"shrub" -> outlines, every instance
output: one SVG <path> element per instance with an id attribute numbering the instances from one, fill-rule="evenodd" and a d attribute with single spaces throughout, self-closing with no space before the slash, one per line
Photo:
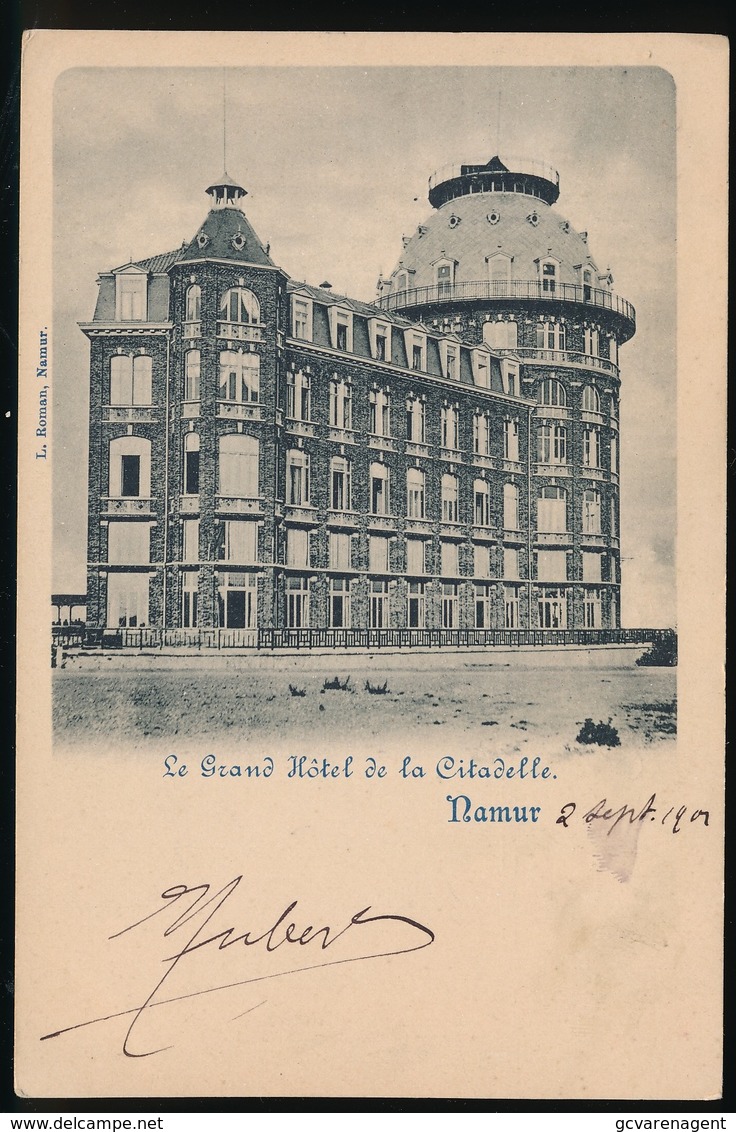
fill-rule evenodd
<path id="1" fill-rule="evenodd" d="M 340 690 L 347 691 L 351 690 L 349 686 L 351 677 L 349 676 L 342 682 L 338 676 L 336 676 L 331 680 L 325 679 L 323 686 L 322 691 L 333 690 Z"/>
<path id="2" fill-rule="evenodd" d="M 365 681 L 365 689 L 369 694 L 378 695 L 384 695 L 389 693 L 387 679 L 383 685 L 374 685 L 368 680 Z"/>
<path id="3" fill-rule="evenodd" d="M 596 744 L 600 746 L 614 747 L 620 745 L 620 740 L 618 732 L 611 724 L 611 719 L 606 723 L 600 721 L 596 725 L 591 718 L 586 718 L 577 736 L 576 742 L 584 744 Z"/>
<path id="4" fill-rule="evenodd" d="M 677 666 L 678 658 L 678 644 L 677 635 L 674 631 L 670 631 L 653 642 L 649 650 L 636 660 L 636 664 L 640 666 L 652 666 L 673 667 Z"/>

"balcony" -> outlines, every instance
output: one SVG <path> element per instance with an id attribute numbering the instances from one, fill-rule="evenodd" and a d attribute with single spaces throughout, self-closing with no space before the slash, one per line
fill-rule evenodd
<path id="1" fill-rule="evenodd" d="M 576 368 L 591 369 L 619 378 L 619 367 L 607 359 L 579 352 L 518 347 L 513 349 L 502 349 L 495 351 L 503 356 L 508 356 L 518 358 L 530 365 L 542 365 L 571 366 Z"/>
<path id="2" fill-rule="evenodd" d="M 357 434 L 353 430 L 340 428 L 336 426 L 330 426 L 327 435 L 329 440 L 345 444 L 353 444 L 357 443 Z"/>
<path id="3" fill-rule="evenodd" d="M 217 337 L 224 340 L 254 343 L 263 342 L 265 327 L 259 324 L 238 323 L 223 321 L 217 321 Z"/>
<path id="4" fill-rule="evenodd" d="M 431 451 L 430 447 L 427 443 L 423 442 L 407 440 L 405 449 L 406 455 L 411 456 L 429 457 L 431 455 Z"/>
<path id="5" fill-rule="evenodd" d="M 305 437 L 314 437 L 316 434 L 316 425 L 310 422 L 292 418 L 287 418 L 286 423 L 286 433 L 293 435 L 297 435 Z"/>
<path id="6" fill-rule="evenodd" d="M 263 500 L 258 497 L 234 497 L 217 495 L 216 498 L 216 511 L 218 515 L 226 514 L 227 515 L 263 514 Z"/>
<path id="7" fill-rule="evenodd" d="M 392 438 L 376 434 L 368 434 L 368 445 L 370 448 L 394 453 L 397 449 L 396 441 Z"/>
<path id="8" fill-rule="evenodd" d="M 247 420 L 258 421 L 262 420 L 262 409 L 260 405 L 244 403 L 235 401 L 224 401 L 218 400 L 217 405 L 217 416 L 221 419 Z"/>
<path id="9" fill-rule="evenodd" d="M 190 419 L 200 417 L 200 400 L 182 401 L 182 417 L 185 419 Z"/>
<path id="10" fill-rule="evenodd" d="M 284 515 L 285 521 L 295 523 L 307 525 L 316 525 L 318 522 L 318 513 L 315 507 L 307 505 L 295 505 L 287 504 L 284 509 Z"/>
<path id="11" fill-rule="evenodd" d="M 568 546 L 572 541 L 572 535 L 569 531 L 553 532 L 543 532 L 537 531 L 534 535 L 534 540 L 537 545 L 561 545 Z"/>
<path id="12" fill-rule="evenodd" d="M 201 321 L 190 321 L 182 323 L 182 334 L 184 339 L 189 339 L 201 337 L 202 332 L 201 327 Z"/>
<path id="13" fill-rule="evenodd" d="M 609 311 L 620 317 L 625 322 L 626 340 L 635 334 L 636 312 L 632 304 L 623 298 L 608 290 L 555 281 L 554 285 L 538 280 L 505 280 L 497 281 L 483 280 L 437 284 L 423 287 L 411 288 L 381 296 L 377 305 L 385 310 L 400 311 L 419 307 L 466 302 L 501 301 L 538 301 L 544 303 L 573 303 Z"/>
<path id="14" fill-rule="evenodd" d="M 153 499 L 149 497 L 102 497 L 102 515 L 117 516 L 123 515 L 150 516 L 153 512 Z"/>
<path id="15" fill-rule="evenodd" d="M 131 406 L 105 406 L 103 410 L 103 419 L 105 423 L 156 423 L 156 407 L 151 405 L 135 405 Z"/>

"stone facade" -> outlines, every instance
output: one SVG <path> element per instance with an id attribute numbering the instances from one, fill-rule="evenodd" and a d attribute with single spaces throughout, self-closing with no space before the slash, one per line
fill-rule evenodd
<path id="1" fill-rule="evenodd" d="M 388 629 L 613 628 L 619 625 L 618 347 L 634 332 L 634 311 L 614 294 L 589 257 L 570 266 L 542 245 L 538 278 L 463 280 L 463 252 L 492 236 L 510 266 L 514 229 L 498 240 L 508 194 L 496 165 L 486 224 L 474 240 L 468 213 L 456 255 L 451 234 L 459 227 L 465 174 L 453 171 L 452 193 L 408 244 L 391 280 L 382 280 L 374 306 L 289 280 L 261 244 L 240 208 L 244 191 L 226 178 L 210 188 L 212 207 L 196 238 L 178 250 L 102 275 L 94 319 L 82 327 L 91 341 L 90 392 L 88 623 L 102 629 L 153 627 L 186 631 L 222 628 L 246 631 L 282 628 Z M 554 203 L 556 186 L 536 178 L 532 220 Z M 422 260 L 432 241 L 443 243 L 441 259 Z M 561 225 L 567 250 L 570 226 L 544 215 L 544 223 Z M 531 234 L 524 229 L 518 241 L 527 255 Z"/>

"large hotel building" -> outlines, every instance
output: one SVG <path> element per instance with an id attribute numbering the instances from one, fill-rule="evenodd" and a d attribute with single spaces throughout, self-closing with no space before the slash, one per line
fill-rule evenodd
<path id="1" fill-rule="evenodd" d="M 251 646 L 297 636 L 301 643 L 359 643 L 489 641 L 498 630 L 612 629 L 620 624 L 619 476 L 619 349 L 635 332 L 635 312 L 592 257 L 587 238 L 558 213 L 559 174 L 538 162 L 496 157 L 486 163 L 447 167 L 429 179 L 430 216 L 404 241 L 397 265 L 370 304 L 293 280 L 275 264 L 243 212 L 244 189 L 225 175 L 209 187 L 210 209 L 192 240 L 170 252 L 101 273 L 95 316 L 81 327 L 91 344 L 87 624 L 103 635 L 147 636 L 171 643 Z"/>

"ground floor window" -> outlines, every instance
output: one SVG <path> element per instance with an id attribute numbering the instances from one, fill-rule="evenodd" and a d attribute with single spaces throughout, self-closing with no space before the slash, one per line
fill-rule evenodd
<path id="1" fill-rule="evenodd" d="M 598 590 L 586 591 L 584 598 L 584 628 L 596 629 L 602 627 L 602 607 L 600 591 Z"/>
<path id="2" fill-rule="evenodd" d="M 233 571 L 217 572 L 219 625 L 223 628 L 244 629 L 253 629 L 257 627 L 257 574 Z"/>
<path id="3" fill-rule="evenodd" d="M 182 606 L 181 623 L 183 628 L 192 628 L 198 626 L 198 576 L 196 572 L 188 572 L 183 575 L 182 582 Z"/>
<path id="4" fill-rule="evenodd" d="M 410 582 L 408 587 L 407 604 L 407 624 L 409 628 L 425 628 L 425 587 L 424 583 Z"/>
<path id="5" fill-rule="evenodd" d="M 456 584 L 444 583 L 442 586 L 442 627 L 448 629 L 456 628 L 458 623 L 458 588 Z"/>
<path id="6" fill-rule="evenodd" d="M 485 585 L 475 585 L 475 627 L 483 629 L 491 627 L 491 616 L 492 608 L 490 587 Z"/>
<path id="7" fill-rule="evenodd" d="M 309 627 L 309 601 L 310 591 L 308 578 L 300 576 L 289 576 L 286 580 L 286 628 L 304 628 Z"/>
<path id="8" fill-rule="evenodd" d="M 539 624 L 540 628 L 559 629 L 565 629 L 567 625 L 567 597 L 564 589 L 542 588 L 539 594 Z"/>
<path id="9" fill-rule="evenodd" d="M 117 628 L 145 627 L 149 621 L 149 577 L 147 573 L 117 572 L 108 574 L 107 597 L 107 626 Z"/>
<path id="10" fill-rule="evenodd" d="M 507 585 L 504 588 L 504 624 L 506 629 L 515 629 L 520 627 L 520 587 Z"/>
<path id="11" fill-rule="evenodd" d="M 331 578 L 330 583 L 329 612 L 330 626 L 334 628 L 349 628 L 351 624 L 351 606 L 350 583 L 349 579 L 343 578 Z"/>
<path id="12" fill-rule="evenodd" d="M 382 581 L 371 581 L 370 586 L 370 628 L 389 628 L 389 599 L 388 582 Z"/>

